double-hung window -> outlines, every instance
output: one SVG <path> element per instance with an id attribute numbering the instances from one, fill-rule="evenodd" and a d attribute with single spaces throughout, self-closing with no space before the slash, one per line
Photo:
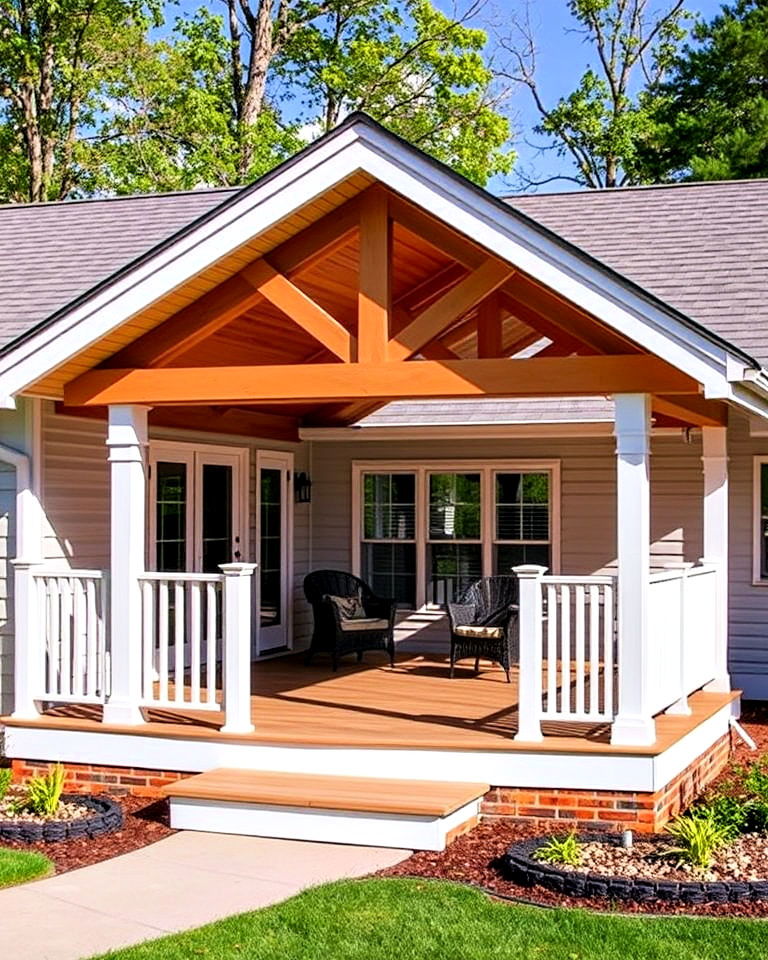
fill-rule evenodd
<path id="1" fill-rule="evenodd" d="M 353 465 L 355 496 L 353 546 L 356 568 L 378 594 L 394 597 L 404 608 L 440 607 L 457 596 L 472 582 L 482 576 L 508 574 L 515 565 L 538 564 L 557 571 L 559 564 L 557 537 L 559 514 L 559 464 L 555 461 L 530 463 L 457 461 L 451 464 L 399 463 L 393 467 L 369 463 Z"/>

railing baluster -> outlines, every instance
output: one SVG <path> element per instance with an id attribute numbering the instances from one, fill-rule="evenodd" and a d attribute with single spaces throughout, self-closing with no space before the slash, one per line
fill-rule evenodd
<path id="1" fill-rule="evenodd" d="M 158 643 L 159 701 L 168 701 L 169 682 L 168 673 L 169 647 L 169 589 L 167 580 L 161 580 L 158 585 Z"/>
<path id="2" fill-rule="evenodd" d="M 89 698 L 96 697 L 98 693 L 98 673 L 97 654 L 99 638 L 99 631 L 96 592 L 96 581 L 90 577 L 85 580 L 85 600 L 86 612 L 85 616 L 86 644 L 86 683 L 85 692 Z"/>
<path id="3" fill-rule="evenodd" d="M 548 714 L 557 712 L 558 679 L 558 626 L 557 591 L 554 585 L 548 584 L 546 588 L 547 592 L 547 707 L 545 712 Z"/>
<path id="4" fill-rule="evenodd" d="M 559 589 L 560 597 L 561 643 L 561 713 L 568 714 L 572 713 L 571 683 L 571 660 L 572 656 L 571 629 L 570 589 L 568 585 L 562 584 Z"/>
<path id="5" fill-rule="evenodd" d="M 217 634 L 218 612 L 218 602 L 220 594 L 216 583 L 208 582 L 206 586 L 206 703 L 215 705 L 216 699 Z"/>
<path id="6" fill-rule="evenodd" d="M 155 584 L 142 580 L 141 585 L 142 611 L 142 695 L 145 700 L 152 700 L 154 680 L 155 636 L 155 617 L 154 602 Z"/>
<path id="7" fill-rule="evenodd" d="M 574 588 L 575 604 L 575 711 L 578 715 L 584 714 L 585 700 L 585 621 L 586 617 L 585 604 L 585 591 L 583 585 L 578 585 Z"/>
<path id="8" fill-rule="evenodd" d="M 82 582 L 79 578 L 71 577 L 70 582 L 72 595 L 72 694 L 81 697 L 84 693 L 84 641 L 83 633 L 85 626 L 82 606 L 83 592 Z"/>
<path id="9" fill-rule="evenodd" d="M 201 584 L 197 582 L 190 582 L 188 586 L 190 594 L 190 621 L 189 628 L 191 699 L 194 704 L 200 701 L 201 647 L 202 643 L 201 628 Z"/>
<path id="10" fill-rule="evenodd" d="M 183 583 L 177 580 L 174 584 L 174 701 L 178 703 L 184 703 L 184 665 L 185 643 L 185 607 L 186 591 Z"/>
<path id="11" fill-rule="evenodd" d="M 62 695 L 70 697 L 72 693 L 71 646 L 71 598 L 69 582 L 67 578 L 62 578 L 60 584 L 60 595 L 59 639 L 61 650 L 60 685 Z"/>
<path id="12" fill-rule="evenodd" d="M 599 696 L 600 674 L 600 631 L 599 627 L 600 609 L 600 588 L 596 585 L 589 585 L 588 589 L 589 603 L 589 625 L 588 638 L 589 666 L 589 701 L 588 714 L 596 717 L 600 715 L 600 700 Z"/>

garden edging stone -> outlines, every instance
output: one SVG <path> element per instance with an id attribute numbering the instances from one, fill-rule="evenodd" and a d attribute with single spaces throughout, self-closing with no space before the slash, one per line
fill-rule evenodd
<path id="1" fill-rule="evenodd" d="M 534 852 L 547 842 L 547 837 L 537 837 L 511 846 L 500 860 L 500 866 L 505 878 L 526 887 L 541 886 L 553 891 L 571 896 L 646 902 L 657 900 L 690 904 L 760 901 L 768 900 L 768 879 L 757 881 L 672 881 L 664 879 L 633 878 L 577 872 L 534 859 Z M 598 842 L 620 844 L 620 835 L 587 834 L 578 836 L 579 842 Z"/>
<path id="2" fill-rule="evenodd" d="M 123 810 L 117 802 L 106 796 L 86 796 L 75 794 L 62 795 L 62 800 L 77 803 L 93 811 L 92 815 L 70 820 L 53 820 L 43 823 L 16 820 L 0 821 L 0 840 L 23 843 L 58 842 L 85 837 L 97 837 L 120 829 L 123 824 Z"/>

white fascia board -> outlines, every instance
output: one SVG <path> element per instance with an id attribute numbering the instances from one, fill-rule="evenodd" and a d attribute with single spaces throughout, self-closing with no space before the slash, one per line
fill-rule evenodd
<path id="1" fill-rule="evenodd" d="M 497 204 L 384 133 L 361 121 L 322 141 L 216 215 L 22 343 L 0 360 L 0 395 L 14 395 L 249 240 L 265 232 L 288 215 L 359 170 L 365 171 L 397 192 L 623 334 L 703 384 L 708 397 L 728 396 L 726 372 L 729 352 L 608 275 L 514 215 L 504 216 Z"/>

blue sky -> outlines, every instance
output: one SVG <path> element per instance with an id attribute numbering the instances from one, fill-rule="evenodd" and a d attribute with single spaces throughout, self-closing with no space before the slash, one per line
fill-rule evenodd
<path id="1" fill-rule="evenodd" d="M 574 24 L 568 12 L 566 0 L 531 0 L 532 21 L 538 43 L 538 76 L 540 88 L 546 103 L 554 103 L 561 96 L 571 91 L 590 61 L 590 50 L 581 35 L 571 32 Z M 550 176 L 567 168 L 567 160 L 559 158 L 552 152 L 542 155 L 519 140 L 516 145 L 519 156 L 519 164 L 527 168 L 534 167 L 538 178 Z M 521 90 L 512 103 L 518 125 L 522 130 L 531 130 L 539 117 L 526 90 Z M 699 13 L 706 20 L 711 20 L 721 8 L 723 0 L 688 0 L 687 9 L 693 13 Z M 497 10 L 512 12 L 520 9 L 519 0 L 498 0 Z M 566 180 L 546 185 L 545 190 L 574 189 L 574 185 Z M 505 182 L 498 180 L 489 185 L 496 192 L 504 192 Z M 450 0 L 438 0 L 439 4 L 446 10 Z M 658 0 L 658 8 L 667 5 Z"/>

